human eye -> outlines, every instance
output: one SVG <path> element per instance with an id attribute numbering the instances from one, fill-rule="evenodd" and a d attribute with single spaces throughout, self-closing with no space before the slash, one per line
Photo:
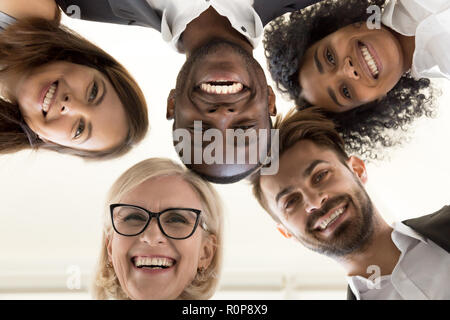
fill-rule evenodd
<path id="1" fill-rule="evenodd" d="M 313 177 L 313 183 L 316 184 L 321 182 L 329 173 L 329 171 L 328 170 L 325 170 L 321 171 L 315 175 Z"/>
<path id="2" fill-rule="evenodd" d="M 351 98 L 352 100 L 352 96 L 349 89 L 347 88 L 349 87 L 343 86 L 341 90 L 343 97 L 350 100 Z"/>
<path id="3" fill-rule="evenodd" d="M 173 212 L 175 213 L 169 212 L 171 213 L 167 214 L 166 215 L 164 218 L 164 223 L 177 224 L 188 224 L 189 222 L 183 214 Z"/>
<path id="4" fill-rule="evenodd" d="M 145 216 L 142 214 L 138 212 L 132 212 L 134 213 L 129 213 L 123 217 L 123 221 L 125 222 L 132 221 L 145 221 L 147 220 Z"/>
<path id="5" fill-rule="evenodd" d="M 78 139 L 82 134 L 84 132 L 85 126 L 85 121 L 82 119 L 80 119 L 76 132 L 75 131 L 74 139 Z"/>
<path id="6" fill-rule="evenodd" d="M 89 102 L 90 102 L 94 101 L 98 94 L 99 89 L 96 81 L 94 81 L 90 94 L 89 98 Z"/>
<path id="7" fill-rule="evenodd" d="M 325 58 L 328 62 L 334 66 L 336 63 L 333 53 L 327 48 L 325 50 Z"/>
<path id="8" fill-rule="evenodd" d="M 295 207 L 295 206 L 300 199 L 301 198 L 297 195 L 293 195 L 293 196 L 287 198 L 284 204 L 284 210 L 289 210 Z"/>

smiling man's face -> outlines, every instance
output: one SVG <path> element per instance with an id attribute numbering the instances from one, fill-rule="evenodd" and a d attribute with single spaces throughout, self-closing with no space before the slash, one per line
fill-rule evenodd
<path id="1" fill-rule="evenodd" d="M 168 99 L 167 118 L 175 120 L 174 129 L 184 128 L 190 131 L 193 139 L 194 121 L 202 121 L 202 130 L 214 128 L 220 130 L 223 137 L 226 137 L 226 129 L 256 130 L 257 137 L 260 129 L 271 129 L 270 116 L 276 115 L 275 102 L 275 97 L 272 90 L 268 85 L 262 68 L 252 55 L 237 45 L 224 41 L 211 41 L 188 57 L 186 62 L 178 75 L 176 89 L 172 91 Z M 222 177 L 233 176 L 252 171 L 257 168 L 260 164 L 240 164 L 208 165 L 203 163 L 195 166 L 195 170 L 208 176 L 218 176 Z M 224 159 L 227 153 L 224 151 Z"/>
<path id="2" fill-rule="evenodd" d="M 284 152 L 280 158 L 279 172 L 274 176 L 261 176 L 261 189 L 272 214 L 276 216 L 287 234 L 295 236 L 303 245 L 312 250 L 329 256 L 340 257 L 356 251 L 370 239 L 373 231 L 373 223 L 374 207 L 362 184 L 366 181 L 366 173 L 364 164 L 359 158 L 351 157 L 345 162 L 339 158 L 334 151 L 318 145 L 308 140 L 301 140 Z"/>

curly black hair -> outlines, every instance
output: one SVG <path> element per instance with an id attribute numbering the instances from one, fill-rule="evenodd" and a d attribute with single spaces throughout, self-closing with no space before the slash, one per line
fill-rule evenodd
<path id="1" fill-rule="evenodd" d="M 300 97 L 301 89 L 298 79 L 299 68 L 302 63 L 302 58 L 309 47 L 318 41 L 341 28 L 351 24 L 367 20 L 371 14 L 367 13 L 367 8 L 372 5 L 384 7 L 386 0 L 348 0 L 344 1 L 326 0 L 302 10 L 294 12 L 289 15 L 281 16 L 271 22 L 265 32 L 263 42 L 269 70 L 278 90 L 294 101 L 300 111 L 312 105 Z M 431 117 L 435 115 L 435 102 L 436 91 L 430 84 L 430 79 L 413 79 L 409 73 L 405 73 L 393 89 L 387 93 L 385 97 L 342 113 L 327 113 L 335 122 L 346 143 L 347 151 L 352 154 L 357 154 L 366 160 L 375 159 L 382 159 L 384 155 L 383 148 L 400 145 L 407 139 L 406 134 L 414 120 L 423 116 Z M 392 130 L 401 129 L 393 135 Z"/>

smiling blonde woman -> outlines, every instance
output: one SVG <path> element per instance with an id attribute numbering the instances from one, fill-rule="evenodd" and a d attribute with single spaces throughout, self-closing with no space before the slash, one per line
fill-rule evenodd
<path id="1" fill-rule="evenodd" d="M 221 202 L 218 195 L 211 185 L 190 171 L 168 159 L 152 158 L 140 162 L 121 175 L 112 186 L 107 198 L 101 251 L 93 286 L 93 296 L 97 299 L 131 299 L 135 300 L 148 299 L 208 299 L 213 295 L 218 285 L 221 266 L 223 235 L 222 229 L 223 221 Z"/>

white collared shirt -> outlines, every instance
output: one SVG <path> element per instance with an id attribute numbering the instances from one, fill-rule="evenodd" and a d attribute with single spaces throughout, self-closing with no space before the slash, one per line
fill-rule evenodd
<path id="1" fill-rule="evenodd" d="M 400 222 L 394 224 L 391 236 L 394 243 L 401 252 L 400 257 L 391 275 L 381 276 L 376 289 L 373 281 L 360 276 L 346 277 L 351 289 L 357 300 L 433 300 L 450 299 L 450 254 L 430 240 L 422 236 L 411 228 Z"/>
<path id="2" fill-rule="evenodd" d="M 390 28 L 403 35 L 416 37 L 415 42 L 416 44 L 411 71 L 412 76 L 417 79 L 422 77 L 431 78 L 445 78 L 450 79 L 450 56 L 448 53 L 450 49 L 450 0 L 391 0 L 387 5 L 382 16 L 382 23 Z"/>
<path id="3" fill-rule="evenodd" d="M 246 37 L 254 48 L 259 44 L 263 34 L 263 27 L 262 22 L 259 16 L 253 8 L 253 0 L 159 0 L 146 0 L 151 7 L 162 12 L 161 34 L 163 38 L 166 42 L 170 42 L 172 47 L 179 52 L 178 46 L 178 42 L 187 25 L 193 20 L 199 16 L 211 6 L 221 15 L 227 17 L 234 29 Z"/>

